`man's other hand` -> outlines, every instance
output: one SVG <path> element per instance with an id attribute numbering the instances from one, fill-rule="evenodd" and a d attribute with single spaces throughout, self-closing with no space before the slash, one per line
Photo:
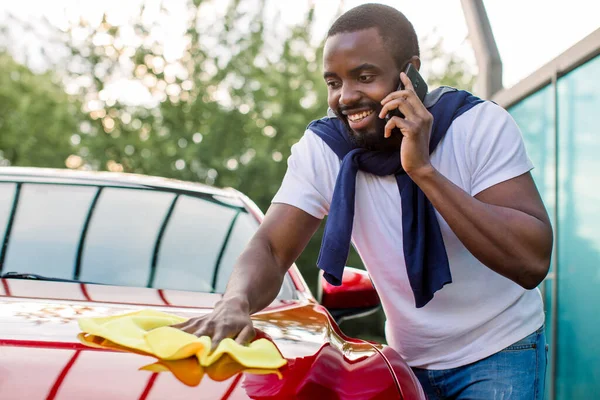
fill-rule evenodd
<path id="1" fill-rule="evenodd" d="M 204 316 L 192 318 L 185 322 L 178 324 L 172 326 L 197 336 L 209 336 L 212 341 L 212 347 L 211 351 L 215 349 L 221 341 L 226 338 L 234 338 L 237 343 L 242 344 L 246 344 L 255 338 L 256 334 L 248 310 L 247 302 L 236 299 L 222 299 L 215 307 L 212 313 Z"/>

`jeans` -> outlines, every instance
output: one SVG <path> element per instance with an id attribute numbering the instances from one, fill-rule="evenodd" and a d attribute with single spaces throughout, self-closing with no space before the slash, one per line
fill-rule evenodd
<path id="1" fill-rule="evenodd" d="M 544 396 L 545 378 L 547 363 L 547 348 L 543 325 L 539 330 L 495 354 L 486 358 L 471 364 L 451 369 L 441 370 L 429 370 L 417 368 L 412 368 L 423 388 L 428 400 L 448 399 L 515 400 L 542 400 Z"/>

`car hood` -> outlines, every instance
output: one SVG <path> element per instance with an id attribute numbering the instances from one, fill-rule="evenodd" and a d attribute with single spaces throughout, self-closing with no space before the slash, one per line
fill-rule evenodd
<path id="1" fill-rule="evenodd" d="M 320 399 L 386 399 L 399 397 L 399 387 L 388 360 L 382 354 L 382 348 L 363 341 L 346 338 L 339 330 L 327 312 L 312 300 L 276 301 L 264 311 L 253 316 L 254 326 L 272 339 L 288 363 L 275 374 L 258 374 L 252 371 L 236 370 L 226 374 L 205 373 L 201 380 L 190 379 L 188 369 L 156 371 L 139 369 L 157 361 L 154 357 L 127 352 L 93 348 L 82 344 L 76 337 L 80 333 L 77 318 L 115 315 L 147 308 L 190 317 L 210 312 L 220 295 L 73 283 L 14 280 L 3 280 L 0 295 L 0 398 L 5 399 L 68 399 L 72 398 L 101 399 L 111 398 L 170 399 L 187 398 L 210 399 L 266 399 L 314 397 Z"/>

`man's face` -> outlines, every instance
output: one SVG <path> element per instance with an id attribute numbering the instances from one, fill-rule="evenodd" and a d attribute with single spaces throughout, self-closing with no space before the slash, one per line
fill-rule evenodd
<path id="1" fill-rule="evenodd" d="M 384 139 L 384 129 L 386 120 L 378 117 L 381 107 L 381 100 L 391 92 L 396 90 L 399 80 L 399 71 L 394 60 L 385 47 L 381 37 L 376 27 L 365 30 L 338 34 L 328 38 L 325 45 L 323 58 L 324 68 L 324 78 L 328 88 L 328 105 L 345 124 L 354 140 L 359 146 L 375 150 L 386 150 L 399 148 L 401 138 L 394 135 L 388 139 Z"/>

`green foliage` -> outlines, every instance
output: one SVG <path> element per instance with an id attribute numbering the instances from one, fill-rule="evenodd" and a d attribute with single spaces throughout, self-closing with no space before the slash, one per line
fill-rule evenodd
<path id="1" fill-rule="evenodd" d="M 432 88 L 444 85 L 466 90 L 472 92 L 475 81 L 475 76 L 470 72 L 468 63 L 462 58 L 448 52 L 444 48 L 442 37 L 436 36 L 426 37 L 425 42 L 432 42 L 425 50 L 425 58 L 431 62 L 423 66 L 427 73 L 427 79 L 428 85 Z"/>
<path id="2" fill-rule="evenodd" d="M 78 109 L 77 103 L 71 101 L 64 91 L 61 85 L 57 83 L 51 73 L 36 75 L 26 67 L 17 63 L 7 53 L 0 53 L 0 133 L 0 165 L 21 165 L 55 167 L 63 167 L 66 159 L 71 151 L 70 136 L 78 131 L 77 119 Z"/>
<path id="3" fill-rule="evenodd" d="M 68 167 L 141 173 L 233 187 L 245 193 L 265 211 L 285 174 L 291 146 L 300 139 L 308 123 L 327 113 L 326 89 L 321 76 L 322 45 L 311 44 L 309 33 L 313 24 L 313 9 L 309 11 L 301 24 L 282 31 L 266 21 L 264 0 L 231 0 L 224 16 L 210 22 L 202 18 L 210 1 L 188 0 L 181 40 L 186 45 L 180 55 L 172 55 L 159 33 L 168 22 L 169 10 L 161 5 L 158 18 L 149 21 L 145 16 L 147 5 L 143 5 L 126 27 L 111 25 L 106 15 L 97 25 L 81 19 L 64 31 L 55 31 L 52 41 L 68 48 L 69 56 L 53 68 L 59 71 L 73 99 L 69 98 L 51 78 L 51 74 L 35 75 L 6 56 L 0 57 L 0 149 L 13 165 L 64 166 L 66 160 Z M 432 56 L 444 59 L 446 74 L 430 74 L 430 87 L 445 84 L 469 88 L 473 78 L 464 72 L 464 62 L 443 54 L 440 41 L 431 48 Z M 381 312 L 369 318 L 345 323 L 342 327 L 352 335 L 383 341 L 383 316 Z M 297 262 L 312 290 L 316 290 L 317 278 L 316 262 L 322 234 L 322 227 Z M 145 95 L 146 104 L 135 104 L 113 94 L 123 78 L 136 85 Z M 347 264 L 362 268 L 358 255 L 352 251 Z M 130 41 L 132 29 L 136 40 Z"/>

